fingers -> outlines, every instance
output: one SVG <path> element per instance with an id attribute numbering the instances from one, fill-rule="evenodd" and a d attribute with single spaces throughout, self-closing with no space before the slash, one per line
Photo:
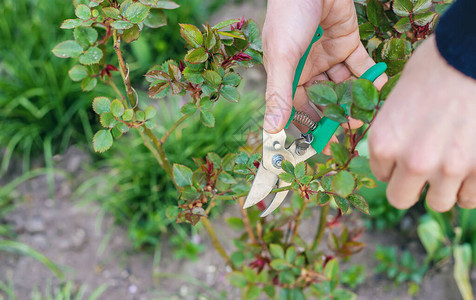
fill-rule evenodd
<path id="1" fill-rule="evenodd" d="M 458 195 L 458 205 L 463 208 L 471 209 L 476 208 L 476 174 L 474 173 L 470 175 L 463 181 L 463 182 Z"/>
<path id="2" fill-rule="evenodd" d="M 319 115 L 309 102 L 308 97 L 304 88 L 304 87 L 301 86 L 297 88 L 294 100 L 294 104 L 296 111 L 304 112 L 306 114 L 311 118 L 311 120 L 319 121 L 320 120 L 320 116 Z M 302 132 L 306 133 L 309 129 L 309 127 L 302 125 L 304 124 L 300 124 L 297 122 L 293 122 L 294 125 Z"/>
<path id="3" fill-rule="evenodd" d="M 328 76 L 333 82 L 338 83 L 345 81 L 351 78 L 352 78 L 352 74 L 345 64 L 344 63 L 340 63 L 333 66 L 328 70 L 327 69 L 326 73 Z"/>
<path id="4" fill-rule="evenodd" d="M 418 172 L 410 166 L 403 164 L 397 164 L 387 187 L 387 197 L 390 204 L 398 209 L 407 209 L 415 204 L 418 200 L 420 194 L 426 183 L 426 174 Z"/>
<path id="5" fill-rule="evenodd" d="M 350 71 L 357 77 L 361 76 L 371 67 L 376 64 L 373 60 L 368 54 L 364 46 L 359 42 L 359 46 L 349 55 L 345 61 L 345 63 Z M 374 85 L 380 90 L 387 81 L 388 79 L 387 74 L 383 74 L 374 81 Z"/>

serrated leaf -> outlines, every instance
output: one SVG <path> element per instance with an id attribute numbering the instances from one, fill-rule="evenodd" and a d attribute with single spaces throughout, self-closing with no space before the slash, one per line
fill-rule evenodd
<path id="1" fill-rule="evenodd" d="M 235 87 L 239 85 L 242 79 L 240 75 L 236 73 L 227 73 L 223 78 L 223 85 L 228 85 L 235 86 Z"/>
<path id="2" fill-rule="evenodd" d="M 375 36 L 376 32 L 376 27 L 372 24 L 370 22 L 366 22 L 366 23 L 359 25 L 359 34 L 362 40 L 368 40 Z"/>
<path id="3" fill-rule="evenodd" d="M 333 197 L 337 206 L 341 209 L 343 215 L 344 214 L 347 212 L 347 211 L 349 207 L 347 200 L 337 195 L 333 195 Z"/>
<path id="4" fill-rule="evenodd" d="M 120 20 L 116 21 L 115 20 L 112 24 L 111 22 L 111 27 L 118 30 L 123 30 L 131 28 L 134 24 L 131 23 L 131 22 Z"/>
<path id="5" fill-rule="evenodd" d="M 281 164 L 281 168 L 286 172 L 292 174 L 294 174 L 294 166 L 291 162 L 284 160 L 283 160 Z"/>
<path id="6" fill-rule="evenodd" d="M 339 104 L 346 104 L 351 102 L 352 100 L 352 82 L 351 80 L 339 83 L 335 86 L 335 92 L 337 96 L 337 100 Z"/>
<path id="7" fill-rule="evenodd" d="M 231 20 L 226 20 L 219 23 L 212 27 L 214 29 L 215 29 L 219 30 L 236 23 L 241 21 L 238 19 L 229 19 Z"/>
<path id="8" fill-rule="evenodd" d="M 348 196 L 347 199 L 352 205 L 362 212 L 366 214 L 370 214 L 369 211 L 369 206 L 367 202 L 361 195 L 357 194 L 352 194 Z"/>
<path id="9" fill-rule="evenodd" d="M 134 2 L 127 8 L 124 14 L 124 17 L 129 21 L 133 23 L 137 24 L 145 20 L 149 12 L 150 7 L 146 6 L 139 2 Z"/>
<path id="10" fill-rule="evenodd" d="M 337 163 L 342 166 L 346 164 L 350 156 L 349 150 L 342 144 L 338 143 L 331 143 L 330 147 L 332 156 Z"/>
<path id="11" fill-rule="evenodd" d="M 95 64 L 99 62 L 102 58 L 103 56 L 103 52 L 97 47 L 90 47 L 86 52 L 79 57 L 79 61 L 81 64 L 88 65 Z"/>
<path id="12" fill-rule="evenodd" d="M 273 258 L 279 258 L 283 259 L 285 257 L 284 254 L 284 250 L 282 246 L 278 244 L 271 244 L 269 247 L 270 252 Z"/>
<path id="13" fill-rule="evenodd" d="M 307 94 L 311 100 L 315 103 L 319 105 L 326 105 L 334 103 L 335 105 L 337 102 L 337 96 L 335 92 L 329 85 L 325 84 L 316 84 L 318 85 L 313 85 L 306 89 Z"/>
<path id="14" fill-rule="evenodd" d="M 353 82 L 352 91 L 353 100 L 355 105 L 362 109 L 367 110 L 373 110 L 378 103 L 379 95 L 378 91 L 375 87 L 371 81 L 364 79 L 358 79 Z"/>
<path id="15" fill-rule="evenodd" d="M 143 111 L 137 111 L 136 114 L 136 120 L 140 122 L 145 121 L 145 115 Z"/>
<path id="16" fill-rule="evenodd" d="M 261 288 L 259 286 L 255 285 L 250 285 L 247 290 L 246 293 L 246 299 L 253 300 L 258 298 L 261 292 Z"/>
<path id="17" fill-rule="evenodd" d="M 79 56 L 83 51 L 83 49 L 80 44 L 75 41 L 71 40 L 67 40 L 67 41 L 62 42 L 55 46 L 52 50 L 53 54 L 58 57 L 63 58 L 74 58 Z"/>
<path id="18" fill-rule="evenodd" d="M 401 33 L 405 33 L 409 31 L 411 28 L 411 23 L 409 17 L 403 17 L 405 18 L 401 18 L 394 26 L 394 27 L 397 31 Z"/>
<path id="19" fill-rule="evenodd" d="M 342 123 L 348 122 L 348 120 L 346 116 L 344 108 L 336 104 L 330 104 L 328 105 L 327 105 L 323 112 L 326 117 L 337 122 Z"/>
<path id="20" fill-rule="evenodd" d="M 248 20 L 244 25 L 242 29 L 242 30 L 246 37 L 249 43 L 254 43 L 259 37 L 260 31 L 259 33 L 259 28 L 256 23 L 252 20 Z"/>
<path id="21" fill-rule="evenodd" d="M 191 82 L 191 83 L 198 84 L 202 83 L 204 80 L 200 72 L 196 72 L 192 70 L 188 67 L 187 67 L 183 70 L 182 74 L 185 78 L 187 80 Z"/>
<path id="22" fill-rule="evenodd" d="M 382 100 L 386 100 L 388 96 L 398 81 L 400 77 L 400 75 L 396 75 L 398 76 L 390 77 L 387 82 L 382 88 L 380 92 L 380 99 Z"/>
<path id="23" fill-rule="evenodd" d="M 116 124 L 117 122 L 113 115 L 109 112 L 105 112 L 100 115 L 100 122 L 103 127 L 109 128 L 113 128 Z"/>
<path id="24" fill-rule="evenodd" d="M 124 107 L 120 100 L 118 99 L 114 99 L 116 100 L 113 100 L 110 106 L 110 111 L 114 116 L 119 118 L 120 117 L 124 114 Z"/>
<path id="25" fill-rule="evenodd" d="M 124 113 L 122 117 L 123 120 L 126 121 L 131 121 L 133 119 L 134 113 L 133 109 L 125 109 Z"/>
<path id="26" fill-rule="evenodd" d="M 294 182 L 295 178 L 293 174 L 289 173 L 282 173 L 277 176 L 282 180 L 286 182 L 290 182 L 288 183 Z"/>
<path id="27" fill-rule="evenodd" d="M 203 44 L 203 36 L 201 32 L 196 26 L 189 24 L 179 24 L 181 28 L 180 30 L 180 34 L 189 45 L 195 48 L 201 47 Z"/>
<path id="28" fill-rule="evenodd" d="M 248 282 L 246 278 L 242 272 L 235 271 L 230 273 L 227 276 L 228 281 L 234 286 L 239 287 L 244 287 L 246 286 Z"/>
<path id="29" fill-rule="evenodd" d="M 227 86 L 222 86 L 220 90 L 220 95 L 224 97 L 227 100 L 231 102 L 238 102 L 240 97 L 240 95 L 237 89 L 234 87 L 226 85 Z"/>
<path id="30" fill-rule="evenodd" d="M 75 28 L 82 25 L 82 20 L 78 19 L 65 19 L 60 27 L 62 29 L 70 29 Z"/>
<path id="31" fill-rule="evenodd" d="M 79 18 L 85 20 L 89 19 L 91 16 L 91 11 L 89 7 L 84 4 L 79 4 L 81 5 L 77 5 L 75 11 L 75 15 Z"/>
<path id="32" fill-rule="evenodd" d="M 353 158 L 349 164 L 349 170 L 354 173 L 357 174 L 362 175 L 366 175 L 370 173 L 369 161 L 366 157 L 358 156 Z"/>
<path id="33" fill-rule="evenodd" d="M 105 151 L 109 149 L 112 146 L 113 142 L 113 138 L 109 130 L 100 130 L 94 135 L 93 140 L 93 147 L 95 151 L 100 153 Z"/>
<path id="34" fill-rule="evenodd" d="M 279 258 L 271 261 L 270 266 L 274 269 L 280 271 L 284 270 L 289 268 L 287 261 L 283 258 Z"/>
<path id="35" fill-rule="evenodd" d="M 411 14 L 413 7 L 413 3 L 410 1 L 412 0 L 395 0 L 393 3 L 393 11 L 399 16 L 405 17 L 406 16 L 410 15 L 410 12 Z"/>
<path id="36" fill-rule="evenodd" d="M 351 173 L 348 173 L 350 172 L 343 170 L 345 171 L 341 171 L 335 175 L 332 181 L 332 187 L 334 192 L 340 196 L 344 198 L 345 198 L 350 194 L 353 192 L 355 185 L 355 180 Z"/>
<path id="37" fill-rule="evenodd" d="M 381 55 L 383 59 L 387 59 L 391 60 L 396 59 L 401 59 L 405 57 L 405 39 L 401 38 L 400 39 L 396 38 L 390 38 L 392 39 L 386 41 L 383 46 L 382 48 Z"/>
<path id="38" fill-rule="evenodd" d="M 317 195 L 317 201 L 318 205 L 323 205 L 328 203 L 330 199 L 330 196 L 328 194 L 321 191 L 319 191 Z"/>
<path id="39" fill-rule="evenodd" d="M 193 173 L 191 169 L 183 165 L 174 163 L 173 168 L 174 179 L 177 185 L 181 187 L 192 185 L 192 177 Z"/>
<path id="40" fill-rule="evenodd" d="M 299 179 L 300 178 L 304 176 L 306 172 L 306 166 L 305 162 L 300 162 L 295 166 L 294 173 L 295 177 Z"/>
<path id="41" fill-rule="evenodd" d="M 121 15 L 119 9 L 112 7 L 104 7 L 103 9 L 102 7 L 102 11 L 107 17 L 111 18 L 116 19 L 116 20 L 121 19 Z"/>
<path id="42" fill-rule="evenodd" d="M 92 90 L 96 87 L 97 83 L 97 78 L 93 77 L 86 77 L 86 78 L 82 80 L 81 85 L 82 90 L 87 92 Z"/>
<path id="43" fill-rule="evenodd" d="M 190 115 L 194 114 L 197 109 L 197 108 L 194 103 L 188 103 L 181 107 L 181 112 L 186 115 Z"/>
<path id="44" fill-rule="evenodd" d="M 189 50 L 184 58 L 184 60 L 192 64 L 199 64 L 205 62 L 208 58 L 208 54 L 203 47 L 198 48 Z"/>
<path id="45" fill-rule="evenodd" d="M 354 104 L 352 104 L 351 109 L 351 116 L 356 119 L 360 120 L 366 123 L 370 123 L 374 115 L 374 111 L 363 110 L 358 107 Z"/>
<path id="46" fill-rule="evenodd" d="M 140 37 L 140 30 L 138 25 L 136 24 L 131 27 L 131 28 L 124 30 L 122 37 L 124 42 L 129 43 L 130 43 L 136 40 Z"/>
<path id="47" fill-rule="evenodd" d="M 200 113 L 200 119 L 203 124 L 208 127 L 214 127 L 215 125 L 215 118 L 212 112 L 205 110 L 201 110 Z"/>
<path id="48" fill-rule="evenodd" d="M 161 10 L 151 10 L 148 15 L 146 19 L 144 21 L 144 25 L 145 25 L 150 28 L 159 28 L 168 24 L 167 23 L 166 17 L 163 11 Z"/>
<path id="49" fill-rule="evenodd" d="M 427 12 L 430 8 L 432 4 L 432 0 L 417 0 L 413 6 L 413 13 L 416 15 L 421 14 Z M 421 24 L 420 26 L 422 26 Z"/>
<path id="50" fill-rule="evenodd" d="M 285 257 L 288 263 L 293 264 L 295 259 L 297 255 L 296 248 L 292 246 L 290 246 L 286 251 Z"/>
<path id="51" fill-rule="evenodd" d="M 74 65 L 68 72 L 68 74 L 72 81 L 76 81 L 74 82 L 80 81 L 87 77 L 88 75 L 87 71 L 85 67 L 81 65 Z"/>
<path id="52" fill-rule="evenodd" d="M 218 87 L 221 83 L 221 76 L 216 72 L 212 70 L 207 70 L 202 73 L 202 76 L 207 84 L 212 85 L 210 86 Z"/>
<path id="53" fill-rule="evenodd" d="M 150 105 L 149 107 L 148 105 L 144 111 L 146 121 L 147 120 L 151 119 L 152 118 L 156 115 L 157 111 L 156 110 L 153 106 Z"/>
<path id="54" fill-rule="evenodd" d="M 179 5 L 173 1 L 167 0 L 160 0 L 152 7 L 156 8 L 165 9 L 169 9 L 169 10 L 177 8 L 181 6 Z"/>
<path id="55" fill-rule="evenodd" d="M 367 0 L 367 13 L 368 19 L 373 25 L 378 27 L 380 31 L 385 32 L 390 28 L 390 24 L 388 20 L 384 11 L 383 4 L 378 0 Z"/>
<path id="56" fill-rule="evenodd" d="M 206 49 L 210 50 L 214 47 L 215 47 L 217 41 L 216 38 L 215 33 L 212 31 L 210 31 L 207 35 L 204 42 L 204 45 Z"/>
<path id="57" fill-rule="evenodd" d="M 423 26 L 427 25 L 430 21 L 431 22 L 436 15 L 436 14 L 430 11 L 425 13 L 417 15 L 414 16 L 414 22 L 416 25 Z"/>

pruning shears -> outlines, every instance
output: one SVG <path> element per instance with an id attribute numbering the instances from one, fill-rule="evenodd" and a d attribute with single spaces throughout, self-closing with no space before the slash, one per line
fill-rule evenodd
<path id="1" fill-rule="evenodd" d="M 291 162 L 294 166 L 299 163 L 304 161 L 316 154 L 321 153 L 337 129 L 340 123 L 323 116 L 318 122 L 315 122 L 306 114 L 302 112 L 296 112 L 293 106 L 291 116 L 284 129 L 277 133 L 271 134 L 263 130 L 263 153 L 261 162 L 250 190 L 243 206 L 244 209 L 253 206 L 262 200 L 276 187 L 282 188 L 291 184 L 279 179 L 278 175 L 284 172 L 280 165 L 283 160 Z M 308 56 L 313 44 L 319 40 L 323 33 L 322 27 L 319 25 L 306 51 L 300 60 L 296 69 L 293 82 L 293 99 L 295 94 L 302 72 Z M 286 131 L 293 120 L 303 120 L 310 127 L 308 132 L 292 142 L 287 148 L 285 144 L 286 140 Z M 385 63 L 377 63 L 364 73 L 361 78 L 373 81 L 385 72 L 387 67 Z M 288 189 L 277 193 L 267 208 L 262 212 L 261 217 L 267 216 L 275 210 L 284 200 L 288 193 Z"/>

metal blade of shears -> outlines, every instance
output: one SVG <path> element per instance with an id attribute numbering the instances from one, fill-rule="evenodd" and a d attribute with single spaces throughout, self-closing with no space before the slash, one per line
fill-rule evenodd
<path id="1" fill-rule="evenodd" d="M 285 199 L 289 191 L 287 190 L 283 190 L 285 191 L 278 192 L 273 199 L 266 209 L 261 213 L 260 217 L 265 217 L 270 214 L 277 208 L 280 206 L 280 205 Z M 287 186 L 289 186 L 289 183 L 282 180 L 279 180 L 278 187 L 281 188 Z"/>
<path id="2" fill-rule="evenodd" d="M 243 206 L 243 210 L 256 204 L 265 198 L 276 185 L 278 180 L 278 176 L 274 173 L 268 170 L 264 167 L 262 162 L 261 162 L 250 190 Z"/>

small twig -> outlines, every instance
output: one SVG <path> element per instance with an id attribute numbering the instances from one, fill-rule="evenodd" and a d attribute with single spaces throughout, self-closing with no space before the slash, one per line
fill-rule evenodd
<path id="1" fill-rule="evenodd" d="M 212 243 L 214 247 L 227 264 L 229 266 L 234 270 L 236 269 L 230 258 L 223 247 L 219 241 L 213 228 L 213 227 L 208 219 L 204 217 L 201 218 L 201 223 L 202 223 L 211 239 Z"/>
<path id="2" fill-rule="evenodd" d="M 183 115 L 182 117 L 175 122 L 161 138 L 160 141 L 161 144 L 164 144 L 165 142 L 172 133 L 173 132 L 175 131 L 177 127 L 190 117 L 190 115 Z"/>
<path id="3" fill-rule="evenodd" d="M 255 245 L 256 241 L 249 219 L 247 212 L 247 210 L 242 208 L 244 203 L 244 199 L 245 198 L 241 197 L 237 200 L 239 200 L 240 208 L 243 219 L 243 221 L 251 243 Z"/>
<path id="4" fill-rule="evenodd" d="M 308 200 L 307 199 L 303 199 L 304 202 L 300 210 L 299 211 L 297 216 L 295 220 L 295 224 L 293 230 L 293 232 L 291 236 L 291 242 L 293 242 L 298 230 L 301 220 L 303 214 L 307 206 L 308 202 Z"/>
<path id="5" fill-rule="evenodd" d="M 327 218 L 329 211 L 330 205 L 326 205 L 322 207 L 319 219 L 318 228 L 310 250 L 314 250 L 320 243 L 324 235 L 325 228 L 327 227 Z"/>

